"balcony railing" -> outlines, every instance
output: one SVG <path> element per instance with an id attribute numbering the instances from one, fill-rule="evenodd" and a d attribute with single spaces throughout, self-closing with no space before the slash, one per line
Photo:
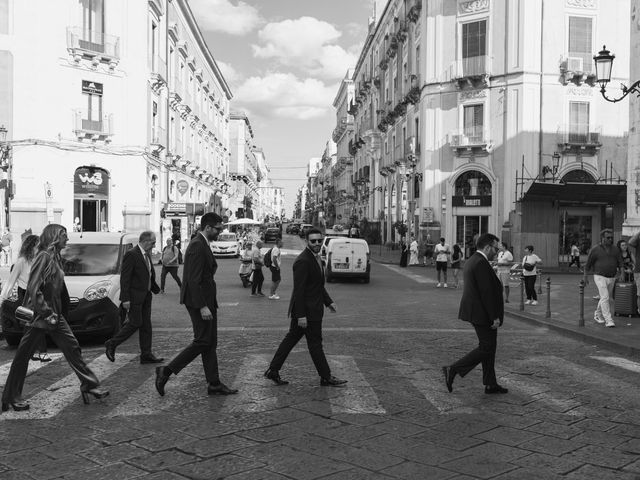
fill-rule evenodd
<path id="1" fill-rule="evenodd" d="M 114 67 L 120 60 L 119 43 L 119 37 L 75 26 L 67 28 L 67 48 L 77 61 L 80 61 L 83 57 L 96 59 L 103 62 L 113 64 Z"/>
<path id="2" fill-rule="evenodd" d="M 488 153 L 490 144 L 487 131 L 482 124 L 470 127 L 464 128 L 458 131 L 452 132 L 450 136 L 450 145 L 458 156 L 462 156 L 471 154 Z"/>
<path id="3" fill-rule="evenodd" d="M 166 133 L 166 129 L 160 126 L 153 126 L 151 134 L 151 144 L 156 145 L 165 146 L 167 140 Z"/>
<path id="4" fill-rule="evenodd" d="M 103 114 L 99 120 L 95 116 L 90 119 L 86 109 L 78 109 L 73 112 L 74 120 L 74 130 L 78 138 L 89 138 L 93 140 L 105 140 L 113 135 L 113 118 L 112 114 Z"/>
<path id="5" fill-rule="evenodd" d="M 602 145 L 600 140 L 601 132 L 601 126 L 592 127 L 587 125 L 569 125 L 561 125 L 558 130 L 558 144 L 562 146 L 562 150 L 565 151 L 576 149 L 584 150 L 589 149 L 596 150 Z"/>

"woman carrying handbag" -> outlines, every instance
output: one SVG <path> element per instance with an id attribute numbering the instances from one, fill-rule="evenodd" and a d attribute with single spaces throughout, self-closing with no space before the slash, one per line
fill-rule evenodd
<path id="1" fill-rule="evenodd" d="M 68 314 L 69 297 L 64 280 L 60 252 L 68 244 L 67 231 L 63 226 L 56 224 L 49 224 L 44 229 L 40 237 L 38 253 L 33 263 L 25 295 L 24 307 L 19 307 L 16 316 L 31 317 L 17 350 L 7 378 L 2 397 L 2 412 L 12 408 L 16 411 L 28 410 L 31 405 L 22 399 L 22 391 L 27 372 L 29 359 L 47 333 L 60 349 L 80 380 L 80 390 L 84 403 L 89 403 L 89 395 L 102 399 L 110 393 L 106 390 L 99 388 L 99 381 L 82 357 L 80 347 L 65 318 Z"/>

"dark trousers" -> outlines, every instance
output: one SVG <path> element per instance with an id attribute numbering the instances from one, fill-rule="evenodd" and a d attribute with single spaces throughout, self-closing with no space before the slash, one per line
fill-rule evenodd
<path id="1" fill-rule="evenodd" d="M 252 290 L 252 294 L 261 293 L 262 293 L 262 286 L 264 282 L 264 276 L 261 268 L 259 268 L 253 271 Z"/>
<path id="2" fill-rule="evenodd" d="M 450 370 L 463 377 L 481 363 L 483 371 L 483 384 L 486 386 L 492 386 L 497 385 L 495 370 L 495 357 L 497 345 L 497 329 L 493 329 L 489 326 L 485 325 L 477 325 L 473 324 L 479 341 L 478 347 L 473 350 L 450 366 Z"/>
<path id="3" fill-rule="evenodd" d="M 178 266 L 164 266 L 163 264 L 161 272 L 161 283 L 160 287 L 162 291 L 164 291 L 167 274 L 170 274 L 176 282 L 181 289 L 182 283 L 178 275 Z"/>
<path id="4" fill-rule="evenodd" d="M 80 347 L 68 324 L 64 318 L 60 316 L 58 327 L 52 331 L 36 328 L 28 328 L 22 338 L 15 355 L 5 385 L 2 398 L 2 403 L 11 403 L 21 400 L 24 383 L 26 377 L 29 361 L 37 346 L 48 335 L 60 349 L 71 367 L 79 378 L 81 391 L 97 387 L 100 383 L 95 375 L 87 365 L 82 356 Z"/>
<path id="5" fill-rule="evenodd" d="M 571 257 L 571 261 L 568 266 L 569 267 L 570 267 L 575 263 L 579 269 L 581 267 L 580 262 L 580 256 L 573 256 Z"/>
<path id="6" fill-rule="evenodd" d="M 45 334 L 42 338 L 39 344 L 36 344 L 35 351 L 42 353 L 47 353 L 47 339 Z M 24 299 L 27 290 L 20 288 L 22 287 L 17 287 L 18 301 L 18 305 L 23 305 Z"/>
<path id="7" fill-rule="evenodd" d="M 151 355 L 152 341 L 151 308 L 152 302 L 152 293 L 148 292 L 142 304 L 137 304 L 131 303 L 128 313 L 128 318 L 122 327 L 109 342 L 116 347 L 125 341 L 137 331 L 139 332 L 139 341 L 141 356 Z"/>
<path id="8" fill-rule="evenodd" d="M 535 290 L 535 286 L 537 275 L 530 275 L 528 276 L 524 276 L 525 290 L 527 300 L 537 300 L 537 295 Z"/>
<path id="9" fill-rule="evenodd" d="M 291 319 L 290 329 L 279 346 L 270 364 L 270 369 L 274 371 L 279 371 L 282 367 L 286 359 L 291 351 L 302 337 L 306 336 L 308 349 L 318 374 L 323 378 L 331 378 L 331 371 L 325 356 L 322 343 L 322 320 L 312 320 L 308 319 L 306 328 L 302 328 L 298 327 L 297 319 Z"/>
<path id="10" fill-rule="evenodd" d="M 213 319 L 210 321 L 203 320 L 199 309 L 186 306 L 193 326 L 194 337 L 193 341 L 174 358 L 167 366 L 171 372 L 177 375 L 180 371 L 194 360 L 197 356 L 201 355 L 207 383 L 215 385 L 219 383 L 218 361 L 216 352 L 217 346 L 217 313 L 215 309 L 212 310 Z"/>

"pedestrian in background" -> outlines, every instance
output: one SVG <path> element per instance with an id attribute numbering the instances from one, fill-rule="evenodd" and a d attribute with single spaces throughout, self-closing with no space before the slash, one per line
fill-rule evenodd
<path id="1" fill-rule="evenodd" d="M 161 254 L 161 264 L 162 262 L 160 293 L 165 294 L 165 285 L 167 274 L 170 274 L 177 284 L 180 289 L 182 284 L 178 274 L 179 263 L 178 260 L 178 249 L 174 246 L 172 238 L 168 238 Z"/>
<path id="2" fill-rule="evenodd" d="M 0 240 L 1 247 L 3 256 L 3 266 L 10 266 L 12 262 L 12 255 L 11 244 L 13 237 L 8 227 L 3 234 Z"/>
<path id="3" fill-rule="evenodd" d="M 510 277 L 510 270 L 513 263 L 513 256 L 505 244 L 501 243 L 499 247 L 499 252 L 497 256 L 497 274 L 503 286 L 504 303 L 509 303 L 509 297 L 510 289 L 509 285 Z"/>
<path id="4" fill-rule="evenodd" d="M 594 320 L 598 323 L 610 328 L 615 326 L 612 316 L 611 302 L 616 278 L 621 275 L 623 263 L 620 251 L 613 243 L 613 233 L 611 229 L 603 229 L 600 234 L 601 238 L 600 244 L 595 246 L 590 250 L 584 270 L 584 280 L 587 285 L 587 272 L 593 272 L 593 279 L 599 293 L 599 301 L 594 314 Z"/>
<path id="5" fill-rule="evenodd" d="M 418 243 L 414 235 L 411 235 L 411 241 L 409 249 L 410 253 L 409 266 L 417 265 L 419 264 L 418 259 Z"/>
<path id="6" fill-rule="evenodd" d="M 272 276 L 272 281 L 269 299 L 276 300 L 281 298 L 277 294 L 277 290 L 281 281 L 281 254 L 282 240 L 277 238 L 275 246 L 271 250 L 271 265 L 269 266 Z"/>
<path id="7" fill-rule="evenodd" d="M 105 344 L 105 355 L 111 362 L 115 362 L 115 353 L 118 346 L 138 331 L 140 352 L 140 364 L 146 364 L 161 363 L 164 359 L 155 356 L 152 352 L 152 326 L 151 319 L 152 297 L 160 291 L 155 279 L 155 271 L 150 254 L 156 243 L 155 233 L 151 231 L 145 231 L 140 234 L 137 246 L 127 251 L 123 257 L 120 279 L 120 299 L 123 308 L 127 313 L 126 321 L 120 330 L 110 339 Z"/>
<path id="8" fill-rule="evenodd" d="M 215 241 L 224 228 L 221 217 L 212 211 L 202 216 L 199 234 L 191 240 L 186 250 L 183 274 L 183 283 L 180 295 L 180 303 L 185 305 L 192 323 L 194 340 L 184 349 L 166 366 L 157 367 L 155 385 L 158 394 L 164 397 L 166 384 L 172 374 L 177 375 L 197 357 L 201 356 L 207 384 L 207 395 L 225 395 L 236 394 L 239 390 L 230 388 L 220 381 L 217 354 L 217 311 L 218 307 L 216 282 L 214 277 L 217 269 L 217 263 L 210 247 L 210 242 Z"/>
<path id="9" fill-rule="evenodd" d="M 447 288 L 447 266 L 451 250 L 449 245 L 445 243 L 445 237 L 440 237 L 440 243 L 436 244 L 434 248 L 434 254 L 436 263 L 437 275 L 437 280 L 438 282 L 436 286 L 438 288 L 442 287 Z M 444 279 L 444 285 L 441 281 L 441 273 Z"/>
<path id="10" fill-rule="evenodd" d="M 289 383 L 281 378 L 279 372 L 289 354 L 302 337 L 306 336 L 308 349 L 316 369 L 320 377 L 320 386 L 342 386 L 346 381 L 333 376 L 324 353 L 322 343 L 322 323 L 325 307 L 335 314 L 337 307 L 325 289 L 323 268 L 319 254 L 323 240 L 323 233 L 318 228 L 311 228 L 307 234 L 307 246 L 294 262 L 293 267 L 293 290 L 289 306 L 288 315 L 291 319 L 290 328 L 277 350 L 264 376 L 278 385 L 284 385 Z"/>
<path id="11" fill-rule="evenodd" d="M 628 245 L 632 247 L 634 251 L 634 280 L 637 286 L 638 286 L 637 291 L 638 296 L 637 300 L 638 308 L 638 313 L 640 313 L 640 230 L 627 241 Z"/>
<path id="12" fill-rule="evenodd" d="M 617 246 L 620 251 L 622 259 L 622 269 L 621 282 L 628 282 L 632 281 L 633 277 L 634 265 L 634 261 L 630 251 L 629 251 L 627 242 L 621 239 L 617 242 Z"/>
<path id="13" fill-rule="evenodd" d="M 451 258 L 451 268 L 453 276 L 454 282 L 454 288 L 459 288 L 459 281 L 458 277 L 459 275 L 459 271 L 461 267 L 463 256 L 461 248 L 458 244 L 454 244 L 452 253 Z"/>
<path id="14" fill-rule="evenodd" d="M 400 248 L 401 252 L 400 261 L 400 266 L 403 267 L 407 267 L 409 250 L 406 242 L 405 241 L 404 237 L 402 237 L 400 241 Z"/>
<path id="15" fill-rule="evenodd" d="M 478 237 L 475 253 L 466 261 L 463 274 L 464 278 L 463 291 L 459 309 L 459 319 L 470 322 L 475 329 L 478 340 L 478 346 L 466 355 L 449 366 L 442 367 L 448 392 L 452 392 L 452 386 L 456 375 L 463 377 L 478 365 L 482 363 L 483 383 L 485 387 L 485 394 L 504 394 L 509 391 L 498 384 L 495 371 L 495 359 L 497 344 L 497 330 L 503 325 L 504 311 L 502 285 L 490 263 L 495 258 L 499 245 L 499 239 L 494 235 L 486 233 Z"/>
<path id="16" fill-rule="evenodd" d="M 5 411 L 11 408 L 16 411 L 29 410 L 30 404 L 21 398 L 30 358 L 36 346 L 40 344 L 47 333 L 61 351 L 80 380 L 80 390 L 84 403 L 89 403 L 89 395 L 102 399 L 109 394 L 108 390 L 99 388 L 100 383 L 93 371 L 88 367 L 82 356 L 79 344 L 67 322 L 70 299 L 65 283 L 60 252 L 66 245 L 68 240 L 66 228 L 57 224 L 47 224 L 39 238 L 39 250 L 33 262 L 26 290 L 24 306 L 33 311 L 33 319 L 27 327 L 16 352 L 4 387 L 1 410 Z"/>
<path id="17" fill-rule="evenodd" d="M 541 263 L 542 261 L 537 255 L 533 253 L 534 249 L 533 245 L 529 245 L 524 248 L 525 256 L 523 257 L 522 264 L 523 268 L 522 273 L 524 279 L 526 298 L 525 304 L 537 305 L 537 294 L 535 289 L 535 285 L 537 277 L 537 265 Z"/>
<path id="18" fill-rule="evenodd" d="M 261 240 L 257 240 L 251 252 L 252 262 L 252 290 L 251 297 L 263 297 L 265 296 L 262 291 L 262 287 L 264 282 L 264 276 L 262 270 L 262 266 L 264 265 L 263 258 L 261 251 L 263 244 Z"/>
<path id="19" fill-rule="evenodd" d="M 581 269 L 580 260 L 580 250 L 575 241 L 571 243 L 570 253 L 571 257 L 571 261 L 568 266 L 569 267 L 570 267 L 575 264 L 579 270 Z"/>
<path id="20" fill-rule="evenodd" d="M 28 235 L 22 242 L 17 261 L 12 266 L 9 278 L 2 288 L 0 295 L 0 304 L 10 297 L 16 284 L 17 286 L 17 306 L 23 305 L 25 295 L 29 277 L 34 258 L 38 250 L 39 237 L 36 235 Z M 52 359 L 48 356 L 46 336 L 42 336 L 42 341 L 37 345 L 31 360 L 44 362 L 48 362 Z"/>
<path id="21" fill-rule="evenodd" d="M 240 266 L 238 272 L 242 282 L 244 288 L 253 285 L 250 279 L 252 271 L 252 259 L 251 255 L 252 245 L 251 241 L 248 240 L 243 243 L 242 249 L 240 251 Z"/>

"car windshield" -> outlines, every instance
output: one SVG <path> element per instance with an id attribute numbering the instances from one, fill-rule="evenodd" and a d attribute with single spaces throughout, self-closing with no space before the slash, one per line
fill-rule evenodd
<path id="1" fill-rule="evenodd" d="M 218 237 L 217 241 L 222 242 L 235 242 L 236 240 L 236 238 L 235 234 L 220 234 Z"/>
<path id="2" fill-rule="evenodd" d="M 116 274 L 118 271 L 119 254 L 120 246 L 112 244 L 68 244 L 66 248 L 61 251 L 64 273 L 68 276 L 107 275 Z"/>

